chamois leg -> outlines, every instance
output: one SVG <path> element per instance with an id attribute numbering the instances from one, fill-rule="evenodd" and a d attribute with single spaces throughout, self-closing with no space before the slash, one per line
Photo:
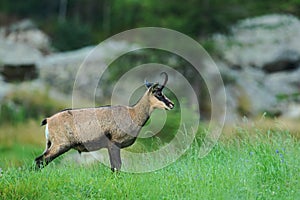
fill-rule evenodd
<path id="1" fill-rule="evenodd" d="M 71 149 L 68 147 L 63 146 L 51 145 L 51 148 L 46 149 L 46 151 L 40 156 L 35 159 L 36 167 L 36 169 L 38 169 L 42 168 L 47 165 L 53 160 L 56 158 Z"/>
<path id="2" fill-rule="evenodd" d="M 44 164 L 44 155 L 43 154 L 41 155 L 36 158 L 35 159 L 35 165 L 36 163 L 35 168 L 36 170 L 40 169 L 44 166 L 43 162 Z"/>
<path id="3" fill-rule="evenodd" d="M 120 148 L 114 144 L 110 144 L 112 145 L 109 145 L 108 150 L 110 161 L 111 166 L 111 170 L 114 172 L 116 171 L 120 171 L 121 167 L 121 161 L 120 152 Z"/>
<path id="4" fill-rule="evenodd" d="M 44 154 L 49 151 L 49 147 L 50 148 L 52 143 L 50 142 L 52 141 L 48 140 L 46 142 L 46 148 L 42 155 L 41 155 L 36 158 L 35 157 L 36 169 L 40 169 L 40 168 L 44 167 Z"/>

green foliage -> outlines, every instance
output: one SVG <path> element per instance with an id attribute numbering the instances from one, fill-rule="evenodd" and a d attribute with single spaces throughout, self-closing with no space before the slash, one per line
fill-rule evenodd
<path id="1" fill-rule="evenodd" d="M 300 96 L 300 93 L 298 92 L 290 94 L 283 94 L 285 93 L 279 94 L 277 94 L 276 97 L 278 101 L 298 101 Z"/>
<path id="2" fill-rule="evenodd" d="M 14 124 L 24 122 L 30 119 L 37 119 L 41 117 L 49 116 L 64 108 L 65 107 L 63 103 L 54 100 L 50 98 L 49 94 L 38 91 L 32 91 L 18 90 L 13 92 L 12 92 L 5 97 L 0 104 L 0 124 L 6 123 L 10 123 Z"/>
<path id="3" fill-rule="evenodd" d="M 91 27 L 88 25 L 83 23 L 71 21 L 64 21 L 66 22 L 54 23 L 54 24 L 50 33 L 48 33 L 52 36 L 53 42 L 53 46 L 58 49 L 62 51 L 65 51 L 73 49 L 77 49 L 81 47 L 93 44 L 93 37 Z"/>
<path id="4" fill-rule="evenodd" d="M 15 123 L 24 122 L 26 117 L 25 116 L 25 109 L 22 107 L 20 107 L 16 108 L 15 105 L 9 102 L 8 103 L 4 103 L 0 108 L 1 108 L 0 119 L 0 124 L 6 122 L 11 122 Z"/>
<path id="5" fill-rule="evenodd" d="M 226 1 L 212 0 L 205 0 L 197 1 L 193 0 L 179 1 L 168 1 L 162 4 L 160 0 L 147 0 L 143 1 L 129 0 L 78 0 L 66 1 L 66 14 L 62 19 L 59 12 L 62 7 L 62 0 L 45 1 L 35 0 L 24 1 L 20 0 L 13 1 L 5 0 L 0 1 L 0 10 L 4 15 L 0 21 L 5 24 L 12 19 L 27 18 L 32 18 L 36 20 L 40 26 L 50 34 L 53 38 L 53 42 L 58 49 L 65 50 L 79 47 L 82 45 L 90 44 L 90 42 L 96 43 L 112 35 L 128 29 L 139 27 L 152 26 L 168 28 L 176 30 L 188 35 L 196 39 L 201 38 L 205 38 L 212 33 L 219 32 L 226 32 L 231 25 L 244 18 L 273 13 L 289 13 L 300 17 L 299 11 L 300 5 L 299 0 L 291 0 L 283 2 L 278 0 L 253 1 L 231 0 Z"/>

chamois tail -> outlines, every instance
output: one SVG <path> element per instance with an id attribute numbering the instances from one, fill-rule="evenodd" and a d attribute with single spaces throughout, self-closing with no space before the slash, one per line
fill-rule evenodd
<path id="1" fill-rule="evenodd" d="M 43 126 L 47 124 L 47 118 L 46 118 L 41 122 L 41 126 Z"/>

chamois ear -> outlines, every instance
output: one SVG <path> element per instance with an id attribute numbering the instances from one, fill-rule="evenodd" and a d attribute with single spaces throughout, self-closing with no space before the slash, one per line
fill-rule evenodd
<path id="1" fill-rule="evenodd" d="M 149 89 L 149 92 L 154 93 L 152 92 L 156 91 L 159 85 L 159 83 L 153 83 Z"/>
<path id="2" fill-rule="evenodd" d="M 145 85 L 147 89 L 151 87 L 153 84 L 154 83 L 149 83 L 146 79 L 144 82 L 144 86 Z"/>

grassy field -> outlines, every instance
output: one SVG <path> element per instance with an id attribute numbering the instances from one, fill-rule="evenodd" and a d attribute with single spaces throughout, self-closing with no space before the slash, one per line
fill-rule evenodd
<path id="1" fill-rule="evenodd" d="M 0 199 L 136 199 L 298 199 L 300 195 L 300 145 L 298 140 L 287 131 L 281 130 L 261 130 L 257 128 L 246 129 L 241 127 L 233 130 L 234 134 L 229 137 L 223 137 L 210 153 L 202 159 L 198 158 L 199 149 L 201 144 L 199 140 L 195 140 L 190 149 L 178 160 L 164 169 L 148 173 L 139 174 L 123 173 L 114 174 L 102 164 L 81 165 L 62 163 L 60 159 L 38 172 L 31 170 L 33 159 L 43 151 L 44 147 L 43 130 L 34 120 L 25 125 L 7 126 L 2 126 L 0 130 Z"/>

